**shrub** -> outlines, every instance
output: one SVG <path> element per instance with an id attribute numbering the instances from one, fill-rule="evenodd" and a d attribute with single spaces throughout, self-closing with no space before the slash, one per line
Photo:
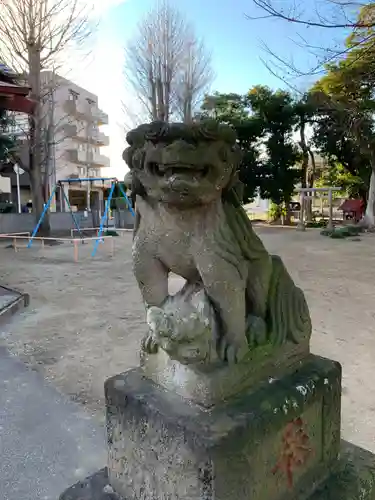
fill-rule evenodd
<path id="1" fill-rule="evenodd" d="M 359 226 L 352 225 L 350 226 L 346 226 L 339 228 L 335 228 L 331 230 L 327 229 L 323 230 L 320 234 L 324 236 L 328 236 L 334 239 L 343 239 L 349 237 L 354 237 L 359 235 L 363 230 L 363 228 Z"/>
<path id="2" fill-rule="evenodd" d="M 285 216 L 287 215 L 287 211 L 285 207 L 281 205 L 278 205 L 272 202 L 269 209 L 268 214 L 270 220 L 272 221 L 276 221 L 282 217 L 280 216 Z"/>

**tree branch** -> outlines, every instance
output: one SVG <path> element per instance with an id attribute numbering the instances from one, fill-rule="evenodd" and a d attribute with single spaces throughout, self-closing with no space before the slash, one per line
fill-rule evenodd
<path id="1" fill-rule="evenodd" d="M 125 60 L 124 75 L 127 83 L 135 93 L 139 103 L 144 111 L 152 120 L 169 120 L 177 115 L 188 121 L 192 119 L 193 114 L 212 80 L 211 56 L 205 50 L 203 42 L 197 39 L 192 28 L 182 15 L 165 0 L 150 11 L 138 25 L 136 35 L 132 37 L 125 49 Z"/>

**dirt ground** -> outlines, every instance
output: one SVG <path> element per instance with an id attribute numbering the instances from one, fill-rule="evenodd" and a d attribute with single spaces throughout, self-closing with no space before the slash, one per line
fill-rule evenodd
<path id="1" fill-rule="evenodd" d="M 61 391 L 82 404 L 103 422 L 103 383 L 106 378 L 138 364 L 138 348 L 140 340 L 146 330 L 143 307 L 131 268 L 131 234 L 127 233 L 115 240 L 116 254 L 111 258 L 108 245 L 102 244 L 95 259 L 90 258 L 92 243 L 80 246 L 80 261 L 73 263 L 73 249 L 68 244 L 42 249 L 37 246 L 29 250 L 22 249 L 17 253 L 3 244 L 0 250 L 2 266 L 1 280 L 3 284 L 29 293 L 31 297 L 30 307 L 2 330 L 2 342 L 32 368 L 39 371 Z M 303 233 L 287 228 L 257 228 L 269 251 L 281 255 L 295 280 L 305 291 L 310 306 L 313 322 L 312 349 L 315 353 L 338 360 L 343 364 L 343 437 L 375 453 L 375 386 L 373 382 L 375 358 L 375 310 L 374 306 L 375 260 L 375 235 L 364 235 L 360 241 L 332 240 L 319 235 L 319 231 L 309 230 Z M 171 287 L 176 288 L 176 280 Z"/>

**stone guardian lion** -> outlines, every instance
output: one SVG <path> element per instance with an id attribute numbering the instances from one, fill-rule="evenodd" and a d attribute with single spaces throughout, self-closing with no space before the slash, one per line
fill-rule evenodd
<path id="1" fill-rule="evenodd" d="M 168 288 L 168 274 L 175 273 L 187 281 L 181 295 L 185 301 L 189 294 L 189 287 L 196 292 L 200 286 L 215 315 L 214 342 L 218 356 L 224 361 L 236 361 L 239 352 L 259 342 L 268 342 L 278 346 L 287 341 L 295 343 L 308 342 L 311 334 L 311 323 L 308 307 L 302 290 L 296 286 L 279 257 L 270 255 L 253 229 L 250 221 L 241 204 L 241 185 L 238 180 L 239 153 L 234 130 L 229 126 L 209 120 L 190 124 L 154 122 L 140 126 L 127 134 L 128 147 L 122 155 L 130 169 L 129 175 L 136 214 L 133 245 L 133 261 L 134 271 L 146 308 L 162 308 L 169 301 Z M 148 352 L 154 352 L 159 343 L 155 335 L 147 334 L 142 347 Z"/>

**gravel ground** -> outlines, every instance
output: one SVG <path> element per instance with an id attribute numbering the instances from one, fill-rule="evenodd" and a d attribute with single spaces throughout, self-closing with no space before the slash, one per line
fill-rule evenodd
<path id="1" fill-rule="evenodd" d="M 131 234 L 127 233 L 115 240 L 115 257 L 110 256 L 109 245 L 103 244 L 94 259 L 90 258 L 91 244 L 79 246 L 80 260 L 74 264 L 72 247 L 67 244 L 42 249 L 37 246 L 29 250 L 22 249 L 17 253 L 3 245 L 0 249 L 0 258 L 3 263 L 2 284 L 27 292 L 31 298 L 30 308 L 16 317 L 2 332 L 2 342 L 28 365 L 40 372 L 62 392 L 81 403 L 101 421 L 103 421 L 103 383 L 106 378 L 138 364 L 138 348 L 140 340 L 146 330 L 143 307 L 131 269 Z M 314 331 L 312 341 L 312 352 L 341 361 L 343 368 L 343 437 L 375 452 L 375 389 L 372 379 L 374 375 L 375 339 L 374 285 L 375 281 L 375 234 L 364 235 L 360 241 L 342 241 L 321 237 L 318 230 L 309 230 L 302 233 L 290 228 L 257 228 L 269 251 L 281 255 L 295 280 L 305 291 L 311 309 Z M 179 282 L 173 278 L 171 287 L 176 288 Z"/>

